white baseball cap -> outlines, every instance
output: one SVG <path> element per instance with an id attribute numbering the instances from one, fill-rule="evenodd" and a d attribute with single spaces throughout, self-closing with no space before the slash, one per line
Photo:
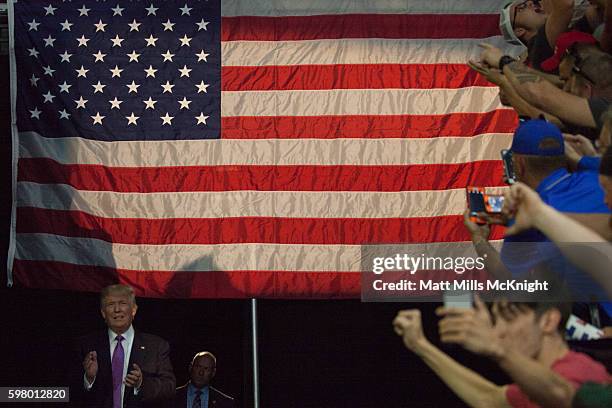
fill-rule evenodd
<path id="1" fill-rule="evenodd" d="M 500 20 L 499 27 L 502 34 L 506 42 L 515 45 L 524 45 L 522 41 L 517 37 L 512 26 L 511 18 L 510 13 L 510 8 L 514 1 L 510 1 L 501 9 L 500 16 Z"/>

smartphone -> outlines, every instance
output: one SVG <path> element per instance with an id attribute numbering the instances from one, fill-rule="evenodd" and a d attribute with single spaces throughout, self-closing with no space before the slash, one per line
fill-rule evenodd
<path id="1" fill-rule="evenodd" d="M 472 292 L 468 291 L 452 290 L 448 290 L 443 293 L 443 299 L 444 307 L 449 308 L 468 309 L 472 309 L 473 296 Z"/>
<path id="2" fill-rule="evenodd" d="M 507 149 L 501 149 L 501 156 L 503 164 L 504 170 L 504 174 L 505 182 L 510 185 L 516 183 L 516 178 L 513 167 L 512 156 L 512 152 Z"/>
<path id="3" fill-rule="evenodd" d="M 467 187 L 467 195 L 468 205 L 470 212 L 470 220 L 482 226 L 488 222 L 478 217 L 478 213 L 485 213 L 495 215 L 501 214 L 502 212 L 504 201 L 504 196 L 502 195 L 486 194 L 483 188 L 479 187 Z"/>

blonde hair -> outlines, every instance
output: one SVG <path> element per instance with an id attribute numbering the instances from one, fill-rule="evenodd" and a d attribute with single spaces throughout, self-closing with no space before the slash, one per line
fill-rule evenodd
<path id="1" fill-rule="evenodd" d="M 123 295 L 127 296 L 130 302 L 134 305 L 136 304 L 136 300 L 135 293 L 132 287 L 128 285 L 118 284 L 113 284 L 115 285 L 110 285 L 102 289 L 100 296 L 100 305 L 103 309 L 105 299 L 112 294 Z"/>

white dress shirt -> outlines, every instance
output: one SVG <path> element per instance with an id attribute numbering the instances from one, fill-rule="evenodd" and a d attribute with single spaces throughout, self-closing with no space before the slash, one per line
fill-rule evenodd
<path id="1" fill-rule="evenodd" d="M 122 344 L 124 351 L 124 364 L 122 378 L 125 379 L 129 370 L 129 363 L 134 336 L 134 331 L 133 326 L 130 326 L 127 331 L 122 334 L 123 339 Z M 117 345 L 116 337 L 119 335 L 109 328 L 108 333 L 109 343 L 110 349 L 109 349 L 111 361 L 112 362 L 113 353 Z M 91 384 L 87 381 L 86 374 L 84 377 L 84 385 L 86 390 L 88 391 L 92 388 L 95 381 L 95 377 Z M 121 390 L 121 404 L 123 407 L 123 401 L 125 389 L 125 385 L 122 381 Z M 139 389 L 134 388 L 134 395 L 138 394 Z"/>

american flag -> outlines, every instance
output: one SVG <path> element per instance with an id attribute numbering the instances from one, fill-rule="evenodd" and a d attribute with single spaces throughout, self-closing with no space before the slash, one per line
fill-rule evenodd
<path id="1" fill-rule="evenodd" d="M 84 290 L 95 290 L 116 280 L 134 286 L 139 295 L 181 297 L 358 297 L 361 245 L 408 243 L 423 244 L 467 241 L 462 222 L 466 186 L 500 186 L 503 180 L 498 151 L 508 146 L 517 117 L 499 103 L 497 89 L 470 70 L 465 61 L 478 56 L 480 41 L 501 44 L 497 26 L 500 1 L 299 0 L 63 1 L 20 0 L 9 4 L 11 29 L 15 156 L 14 213 L 9 265 L 14 279 L 24 286 Z"/>

